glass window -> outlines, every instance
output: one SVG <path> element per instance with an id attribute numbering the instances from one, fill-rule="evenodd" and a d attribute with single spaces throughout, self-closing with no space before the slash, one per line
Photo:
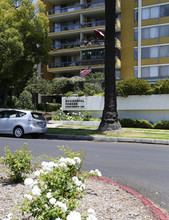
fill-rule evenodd
<path id="1" fill-rule="evenodd" d="M 150 18 L 153 19 L 154 18 L 158 18 L 159 16 L 159 7 L 154 7 L 150 8 Z"/>
<path id="2" fill-rule="evenodd" d="M 134 40 L 137 41 L 138 39 L 138 30 L 136 28 L 134 31 Z"/>
<path id="3" fill-rule="evenodd" d="M 141 50 L 142 54 L 142 59 L 149 59 L 150 57 L 150 48 L 146 47 L 148 48 L 142 48 L 142 52 Z"/>
<path id="4" fill-rule="evenodd" d="M 138 49 L 136 48 L 134 48 L 134 60 L 137 60 L 138 58 Z"/>
<path id="5" fill-rule="evenodd" d="M 142 9 L 142 20 L 150 19 L 150 9 L 149 8 L 146 8 Z"/>
<path id="6" fill-rule="evenodd" d="M 159 73 L 161 77 L 169 76 L 169 66 L 168 65 L 166 66 L 160 66 L 159 69 Z"/>
<path id="7" fill-rule="evenodd" d="M 134 77 L 138 78 L 138 68 L 136 66 L 134 69 Z"/>
<path id="8" fill-rule="evenodd" d="M 169 37 L 169 25 L 163 25 L 165 26 L 161 26 L 160 29 L 160 35 L 161 39 L 163 37 Z"/>
<path id="9" fill-rule="evenodd" d="M 150 68 L 148 67 L 144 67 L 142 68 L 141 69 L 141 77 L 143 78 L 150 77 Z"/>
<path id="10" fill-rule="evenodd" d="M 150 77 L 158 77 L 158 67 L 157 66 L 155 67 L 150 67 Z"/>
<path id="11" fill-rule="evenodd" d="M 157 38 L 158 38 L 158 27 L 152 27 L 154 28 L 150 28 L 150 39 Z"/>
<path id="12" fill-rule="evenodd" d="M 160 6 L 160 17 L 162 17 L 169 16 L 169 4 L 165 5 Z"/>
<path id="13" fill-rule="evenodd" d="M 161 46 L 160 49 L 160 57 L 169 57 L 169 46 Z"/>
<path id="14" fill-rule="evenodd" d="M 158 56 L 158 47 L 151 47 L 150 50 L 150 57 L 148 58 L 157 58 Z"/>
<path id="15" fill-rule="evenodd" d="M 39 120 L 45 120 L 44 116 L 40 113 L 33 112 L 31 113 L 33 118 Z"/>
<path id="16" fill-rule="evenodd" d="M 146 39 L 150 39 L 150 28 L 146 28 L 142 29 L 142 40 Z"/>
<path id="17" fill-rule="evenodd" d="M 134 14 L 134 20 L 137 21 L 138 21 L 138 9 L 135 9 Z"/>

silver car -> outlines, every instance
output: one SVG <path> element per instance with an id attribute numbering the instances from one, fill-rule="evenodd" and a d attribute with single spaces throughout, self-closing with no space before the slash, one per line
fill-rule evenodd
<path id="1" fill-rule="evenodd" d="M 16 137 L 20 138 L 21 137 L 25 134 L 31 134 L 31 136 L 36 137 L 40 136 L 42 134 L 46 133 L 47 129 L 46 121 L 42 113 L 38 112 L 22 110 L 16 110 L 10 109 L 6 110 L 6 109 L 0 111 L 0 133 L 5 134 L 11 134 Z"/>

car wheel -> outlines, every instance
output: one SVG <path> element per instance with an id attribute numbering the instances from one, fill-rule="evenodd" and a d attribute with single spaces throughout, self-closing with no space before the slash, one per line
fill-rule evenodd
<path id="1" fill-rule="evenodd" d="M 21 138 L 24 134 L 23 128 L 21 127 L 17 127 L 15 128 L 13 133 L 14 137 Z"/>

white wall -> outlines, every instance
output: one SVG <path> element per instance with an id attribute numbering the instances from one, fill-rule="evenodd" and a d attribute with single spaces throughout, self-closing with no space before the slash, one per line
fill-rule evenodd
<path id="1" fill-rule="evenodd" d="M 153 122 L 154 123 L 160 120 L 169 120 L 169 95 L 163 95 L 137 96 L 133 95 L 126 98 L 118 97 L 117 98 L 117 108 L 118 110 L 119 118 L 127 118 L 146 119 Z M 62 109 L 65 111 L 89 111 L 92 115 L 94 117 L 101 117 L 102 115 L 102 111 L 104 107 L 104 97 L 100 96 L 91 96 L 87 97 L 63 97 L 62 100 Z M 72 106 L 74 106 L 74 108 L 70 105 L 66 107 L 65 104 L 66 100 L 70 103 L 74 103 Z M 82 103 L 81 100 L 82 100 L 84 104 L 82 108 L 80 103 Z M 75 104 L 78 99 L 77 105 Z"/>

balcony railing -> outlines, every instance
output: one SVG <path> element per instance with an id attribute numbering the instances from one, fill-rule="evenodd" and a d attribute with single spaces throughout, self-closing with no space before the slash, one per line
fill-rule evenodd
<path id="1" fill-rule="evenodd" d="M 79 61 L 67 62 L 61 62 L 51 63 L 47 66 L 50 68 L 54 68 L 67 67 L 76 66 L 91 65 L 95 65 L 104 64 L 104 59 L 98 59 L 94 60 L 94 59 L 92 60 L 83 60 Z"/>
<path id="2" fill-rule="evenodd" d="M 102 0 L 93 2 L 89 3 L 81 4 L 76 4 L 68 7 L 64 7 L 56 9 L 53 9 L 48 11 L 48 15 L 50 15 L 62 13 L 75 11 L 85 9 L 97 7 L 104 6 L 105 4 L 106 3 Z"/>
<path id="3" fill-rule="evenodd" d="M 49 30 L 50 33 L 57 32 L 72 30 L 82 28 L 86 28 L 100 26 L 104 26 L 105 24 L 105 20 L 101 20 L 99 21 L 89 22 L 85 22 L 81 24 L 69 25 L 65 26 L 55 27 L 50 28 L 50 32 Z"/>
<path id="4" fill-rule="evenodd" d="M 85 40 L 81 42 L 75 42 L 66 44 L 54 45 L 51 46 L 51 50 L 67 49 L 79 47 L 95 46 L 100 45 L 104 45 L 104 40 L 91 40 L 89 41 Z"/>
<path id="5" fill-rule="evenodd" d="M 94 39 L 92 40 L 85 40 L 81 42 L 80 41 L 69 43 L 62 44 L 56 45 L 51 45 L 50 49 L 53 50 L 57 50 L 68 49 L 80 47 L 81 48 L 85 47 L 100 46 L 104 46 L 104 40 Z M 116 39 L 116 47 L 121 48 L 121 43 L 119 39 Z"/>

